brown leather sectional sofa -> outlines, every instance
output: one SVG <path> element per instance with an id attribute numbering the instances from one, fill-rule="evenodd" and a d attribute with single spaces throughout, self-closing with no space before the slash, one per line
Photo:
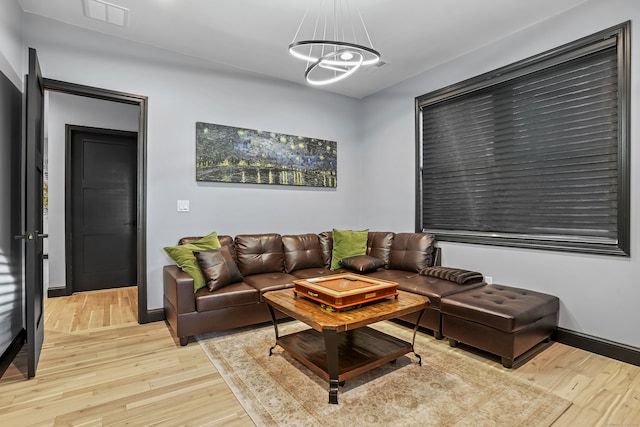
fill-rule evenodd
<path id="1" fill-rule="evenodd" d="M 514 358 L 541 341 L 546 340 L 556 331 L 558 313 L 558 297 L 500 285 L 496 288 L 486 284 L 481 277 L 470 282 L 454 281 L 422 274 L 431 267 L 440 266 L 440 249 L 434 246 L 434 235 L 417 233 L 368 232 L 367 255 L 381 259 L 386 266 L 364 274 L 399 283 L 399 289 L 428 297 L 428 305 L 420 321 L 421 327 L 431 330 L 437 339 L 443 339 L 443 322 L 446 335 L 452 345 L 462 342 L 501 356 L 505 367 L 512 367 Z M 282 235 L 276 233 L 230 236 L 218 236 L 221 245 L 228 247 L 244 280 L 210 292 L 206 286 L 194 292 L 193 278 L 174 265 L 166 265 L 163 272 L 165 317 L 182 345 L 187 345 L 190 336 L 271 321 L 271 317 L 263 296 L 265 292 L 293 287 L 293 280 L 336 274 L 347 270 L 330 270 L 333 243 L 332 232 L 316 234 Z M 179 244 L 194 242 L 201 237 L 188 237 L 180 239 Z M 400 319 L 415 325 L 417 314 Z"/>
<path id="2" fill-rule="evenodd" d="M 221 244 L 229 247 L 244 278 L 242 282 L 229 285 L 213 292 L 204 287 L 194 293 L 193 278 L 174 265 L 164 266 L 164 306 L 166 318 L 183 345 L 187 344 L 189 336 L 264 322 L 271 320 L 263 295 L 267 291 L 293 287 L 292 280 L 336 274 L 346 270 L 329 270 L 333 243 L 331 231 L 317 234 L 282 235 L 276 233 L 232 236 L 218 236 Z M 441 326 L 440 301 L 443 296 L 484 285 L 480 283 L 462 285 L 446 280 L 418 274 L 426 267 L 440 264 L 439 249 L 433 246 L 434 238 L 432 234 L 416 233 L 368 232 L 367 254 L 385 261 L 386 267 L 367 274 L 379 278 L 399 282 L 399 289 L 429 297 L 429 305 L 420 325 L 431 330 L 438 339 L 442 338 Z M 193 242 L 200 237 L 187 237 L 180 240 L 179 244 Z M 416 316 L 403 319 L 415 324 Z"/>

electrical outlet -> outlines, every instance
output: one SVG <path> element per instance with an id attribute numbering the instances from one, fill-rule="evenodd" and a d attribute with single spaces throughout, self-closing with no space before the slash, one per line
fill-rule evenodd
<path id="1" fill-rule="evenodd" d="M 488 284 L 492 284 L 493 282 L 493 277 L 491 276 L 485 276 L 484 278 L 486 283 Z"/>

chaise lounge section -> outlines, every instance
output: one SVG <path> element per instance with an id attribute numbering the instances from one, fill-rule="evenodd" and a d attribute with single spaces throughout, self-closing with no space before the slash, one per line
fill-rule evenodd
<path id="1" fill-rule="evenodd" d="M 482 286 L 468 291 L 448 296 L 443 299 L 440 306 L 442 313 L 442 332 L 449 340 L 450 345 L 454 347 L 461 342 L 500 356 L 504 367 L 511 368 L 515 359 L 539 343 L 550 339 L 557 327 L 558 319 L 559 299 L 551 295 L 524 289 L 495 284 Z"/>

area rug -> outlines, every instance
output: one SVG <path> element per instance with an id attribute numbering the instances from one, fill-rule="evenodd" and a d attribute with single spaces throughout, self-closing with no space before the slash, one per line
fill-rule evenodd
<path id="1" fill-rule="evenodd" d="M 328 383 L 299 363 L 279 347 L 269 357 L 269 349 L 276 339 L 272 325 L 197 336 L 199 343 L 247 412 L 257 426 L 439 426 L 517 426 L 548 427 L 570 406 L 570 402 L 516 378 L 499 368 L 488 366 L 472 358 L 449 351 L 446 347 L 434 345 L 432 337 L 418 333 L 415 348 L 422 357 L 422 367 L 417 362 L 417 358 L 410 353 L 389 364 L 350 379 L 338 390 L 339 405 L 328 404 Z M 391 322 L 380 322 L 374 327 L 407 341 L 411 340 L 412 330 Z M 308 327 L 296 320 L 278 325 L 281 336 Z"/>

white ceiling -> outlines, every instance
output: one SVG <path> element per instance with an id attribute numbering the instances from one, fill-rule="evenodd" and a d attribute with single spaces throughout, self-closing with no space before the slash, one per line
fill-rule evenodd
<path id="1" fill-rule="evenodd" d="M 85 17 L 83 0 L 18 0 L 24 11 L 127 40 L 154 46 L 209 61 L 215 68 L 226 67 L 233 71 L 242 70 L 303 84 L 305 63 L 290 56 L 287 49 L 309 5 L 321 0 L 107 0 L 111 3 L 130 10 L 128 26 L 124 28 Z M 351 0 L 351 7 L 360 10 L 374 46 L 387 64 L 380 68 L 361 70 L 346 80 L 321 88 L 355 98 L 362 98 L 452 59 L 474 50 L 580 4 L 588 0 Z"/>

